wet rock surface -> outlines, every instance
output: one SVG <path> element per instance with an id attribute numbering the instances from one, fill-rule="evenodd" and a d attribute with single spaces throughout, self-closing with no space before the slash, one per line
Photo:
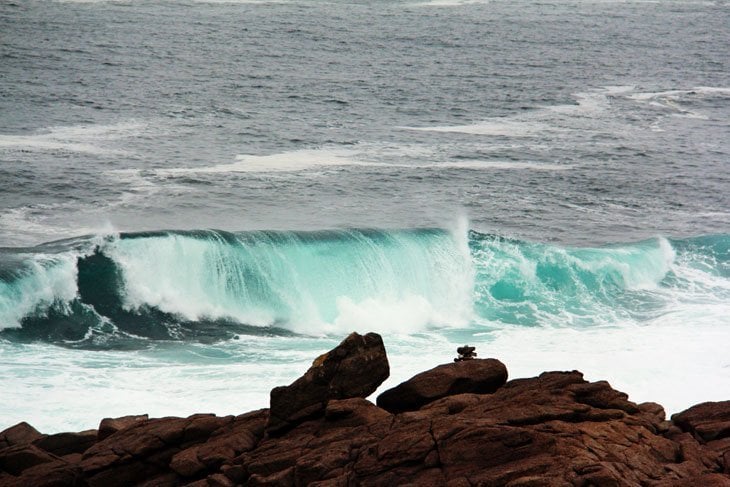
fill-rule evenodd
<path id="1" fill-rule="evenodd" d="M 725 424 L 730 414 L 730 402 L 700 404 L 667 420 L 661 406 L 654 403 L 635 404 L 605 381 L 587 382 L 578 371 L 544 373 L 535 378 L 511 380 L 489 391 L 444 392 L 443 384 L 434 379 L 433 391 L 421 383 L 419 388 L 431 401 L 396 414 L 360 397 L 373 387 L 373 378 L 361 378 L 328 390 L 347 391 L 343 399 L 329 394 L 315 414 L 292 415 L 298 419 L 271 434 L 271 410 L 265 409 L 236 416 L 193 415 L 187 418 L 140 419 L 119 422 L 120 428 L 105 437 L 88 432 L 45 436 L 23 423 L 0 433 L 0 486 L 238 486 L 343 486 L 356 485 L 479 486 L 730 486 L 730 438 Z M 307 409 L 311 404 L 311 395 L 297 396 L 303 389 L 289 386 L 279 397 Z M 343 383 L 333 368 L 317 386 Z M 313 368 L 328 362 L 331 352 L 314 362 Z M 442 366 L 427 372 L 439 377 Z M 448 365 L 481 362 L 475 359 Z"/>

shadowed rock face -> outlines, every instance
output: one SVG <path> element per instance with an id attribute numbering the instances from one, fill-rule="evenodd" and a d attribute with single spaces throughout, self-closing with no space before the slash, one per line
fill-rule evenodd
<path id="1" fill-rule="evenodd" d="M 699 439 L 704 442 L 709 442 L 719 440 L 730 437 L 730 401 L 725 401 L 721 402 L 708 402 L 696 405 L 681 413 L 673 415 L 672 421 L 684 431 L 691 432 Z"/>
<path id="2" fill-rule="evenodd" d="M 394 414 L 360 397 L 337 399 L 335 395 L 367 394 L 376 387 L 370 375 L 383 369 L 374 366 L 359 370 L 369 378 L 358 378 L 354 372 L 364 351 L 378 356 L 376 340 L 352 334 L 335 350 L 318 358 L 304 377 L 281 391 L 277 400 L 311 406 L 311 391 L 334 391 L 315 413 L 285 421 L 287 426 L 273 435 L 266 433 L 272 422 L 268 409 L 233 417 L 201 414 L 185 418 L 104 420 L 118 428 L 103 439 L 90 432 L 44 436 L 25 423 L 0 433 L 0 487 L 173 486 L 365 486 L 400 485 L 435 486 L 650 486 L 661 487 L 730 486 L 730 436 L 727 429 L 730 401 L 697 405 L 667 421 L 662 407 L 654 403 L 635 404 L 604 381 L 587 383 L 580 372 L 547 372 L 533 378 L 512 380 L 487 393 L 453 391 L 443 379 L 455 370 L 441 366 L 422 374 L 434 380 L 409 383 L 428 399 L 447 394 L 416 409 Z M 460 373 L 477 383 L 482 372 L 477 369 L 458 369 Z M 341 365 L 348 374 L 338 378 Z"/>
<path id="3" fill-rule="evenodd" d="M 32 443 L 43 450 L 58 456 L 62 456 L 76 453 L 78 454 L 82 453 L 95 444 L 98 438 L 97 430 L 88 430 L 76 433 L 61 433 L 45 436 Z"/>
<path id="4" fill-rule="evenodd" d="M 317 358 L 306 373 L 289 386 L 276 387 L 271 392 L 269 420 L 266 431 L 271 435 L 295 425 L 304 419 L 323 412 L 328 402 L 333 399 L 343 399 L 359 397 L 363 398 L 373 393 L 377 388 L 389 375 L 389 365 L 382 339 L 379 334 L 369 333 L 363 336 L 353 332 L 335 348 L 329 352 Z"/>
<path id="5" fill-rule="evenodd" d="M 447 396 L 465 393 L 490 394 L 494 392 L 506 382 L 508 376 L 506 366 L 496 359 L 471 359 L 443 365 L 417 375 L 395 387 L 382 393 L 377 399 L 377 405 L 382 408 L 393 413 L 418 410 L 423 406 L 436 400 Z"/>
<path id="6" fill-rule="evenodd" d="M 42 438 L 44 435 L 39 432 L 26 422 L 21 422 L 7 429 L 0 433 L 0 448 L 4 448 L 10 446 L 20 445 L 30 443 L 35 440 Z"/>

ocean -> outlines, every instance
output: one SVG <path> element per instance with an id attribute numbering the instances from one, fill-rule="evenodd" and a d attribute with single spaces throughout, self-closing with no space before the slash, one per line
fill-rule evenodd
<path id="1" fill-rule="evenodd" d="M 534 376 L 546 370 L 581 370 L 589 380 L 607 380 L 636 402 L 659 401 L 670 415 L 701 401 L 730 399 L 730 23 L 730 2 L 723 0 L 402 0 L 322 1 L 0 0 L 0 430 L 24 420 L 46 433 L 94 428 L 103 417 L 139 414 L 183 416 L 198 412 L 236 414 L 268 406 L 269 389 L 297 379 L 315 359 L 353 331 L 381 333 L 389 355 L 392 374 L 381 390 L 430 367 L 453 360 L 458 345 L 475 345 L 478 356 L 502 359 L 512 378 Z"/>

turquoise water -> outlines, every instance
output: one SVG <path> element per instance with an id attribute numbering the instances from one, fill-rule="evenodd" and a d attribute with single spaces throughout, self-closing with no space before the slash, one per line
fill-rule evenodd
<path id="1" fill-rule="evenodd" d="M 692 303 L 700 293 L 705 300 L 723 303 L 730 295 L 728 236 L 711 236 L 677 240 L 658 238 L 635 243 L 591 248 L 575 248 L 521 241 L 464 230 L 351 230 L 310 232 L 242 232 L 202 231 L 135 233 L 58 242 L 31 249 L 5 249 L 4 273 L 0 295 L 1 336 L 12 341 L 44 341 L 80 348 L 146 347 L 148 340 L 212 341 L 230 339 L 239 334 L 325 336 L 370 326 L 387 332 L 406 333 L 448 328 L 474 328 L 507 325 L 531 327 L 562 326 L 586 327 L 626 322 L 647 323 L 680 302 Z"/>

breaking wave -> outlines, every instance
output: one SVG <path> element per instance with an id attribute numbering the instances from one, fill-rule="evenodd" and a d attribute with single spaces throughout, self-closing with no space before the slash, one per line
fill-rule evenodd
<path id="1" fill-rule="evenodd" d="M 222 340 L 248 335 L 298 334 L 319 336 L 363 329 L 409 334 L 436 328 L 523 326 L 577 326 L 614 325 L 651 321 L 701 303 L 704 307 L 725 306 L 730 293 L 730 236 L 722 235 L 672 240 L 663 238 L 598 248 L 571 248 L 516 240 L 472 231 L 453 232 L 440 229 L 389 230 L 352 229 L 314 232 L 278 232 L 166 231 L 87 237 L 49 243 L 34 248 L 0 248 L 0 337 L 14 341 L 48 341 L 77 347 L 134 347 L 151 340 Z"/>

